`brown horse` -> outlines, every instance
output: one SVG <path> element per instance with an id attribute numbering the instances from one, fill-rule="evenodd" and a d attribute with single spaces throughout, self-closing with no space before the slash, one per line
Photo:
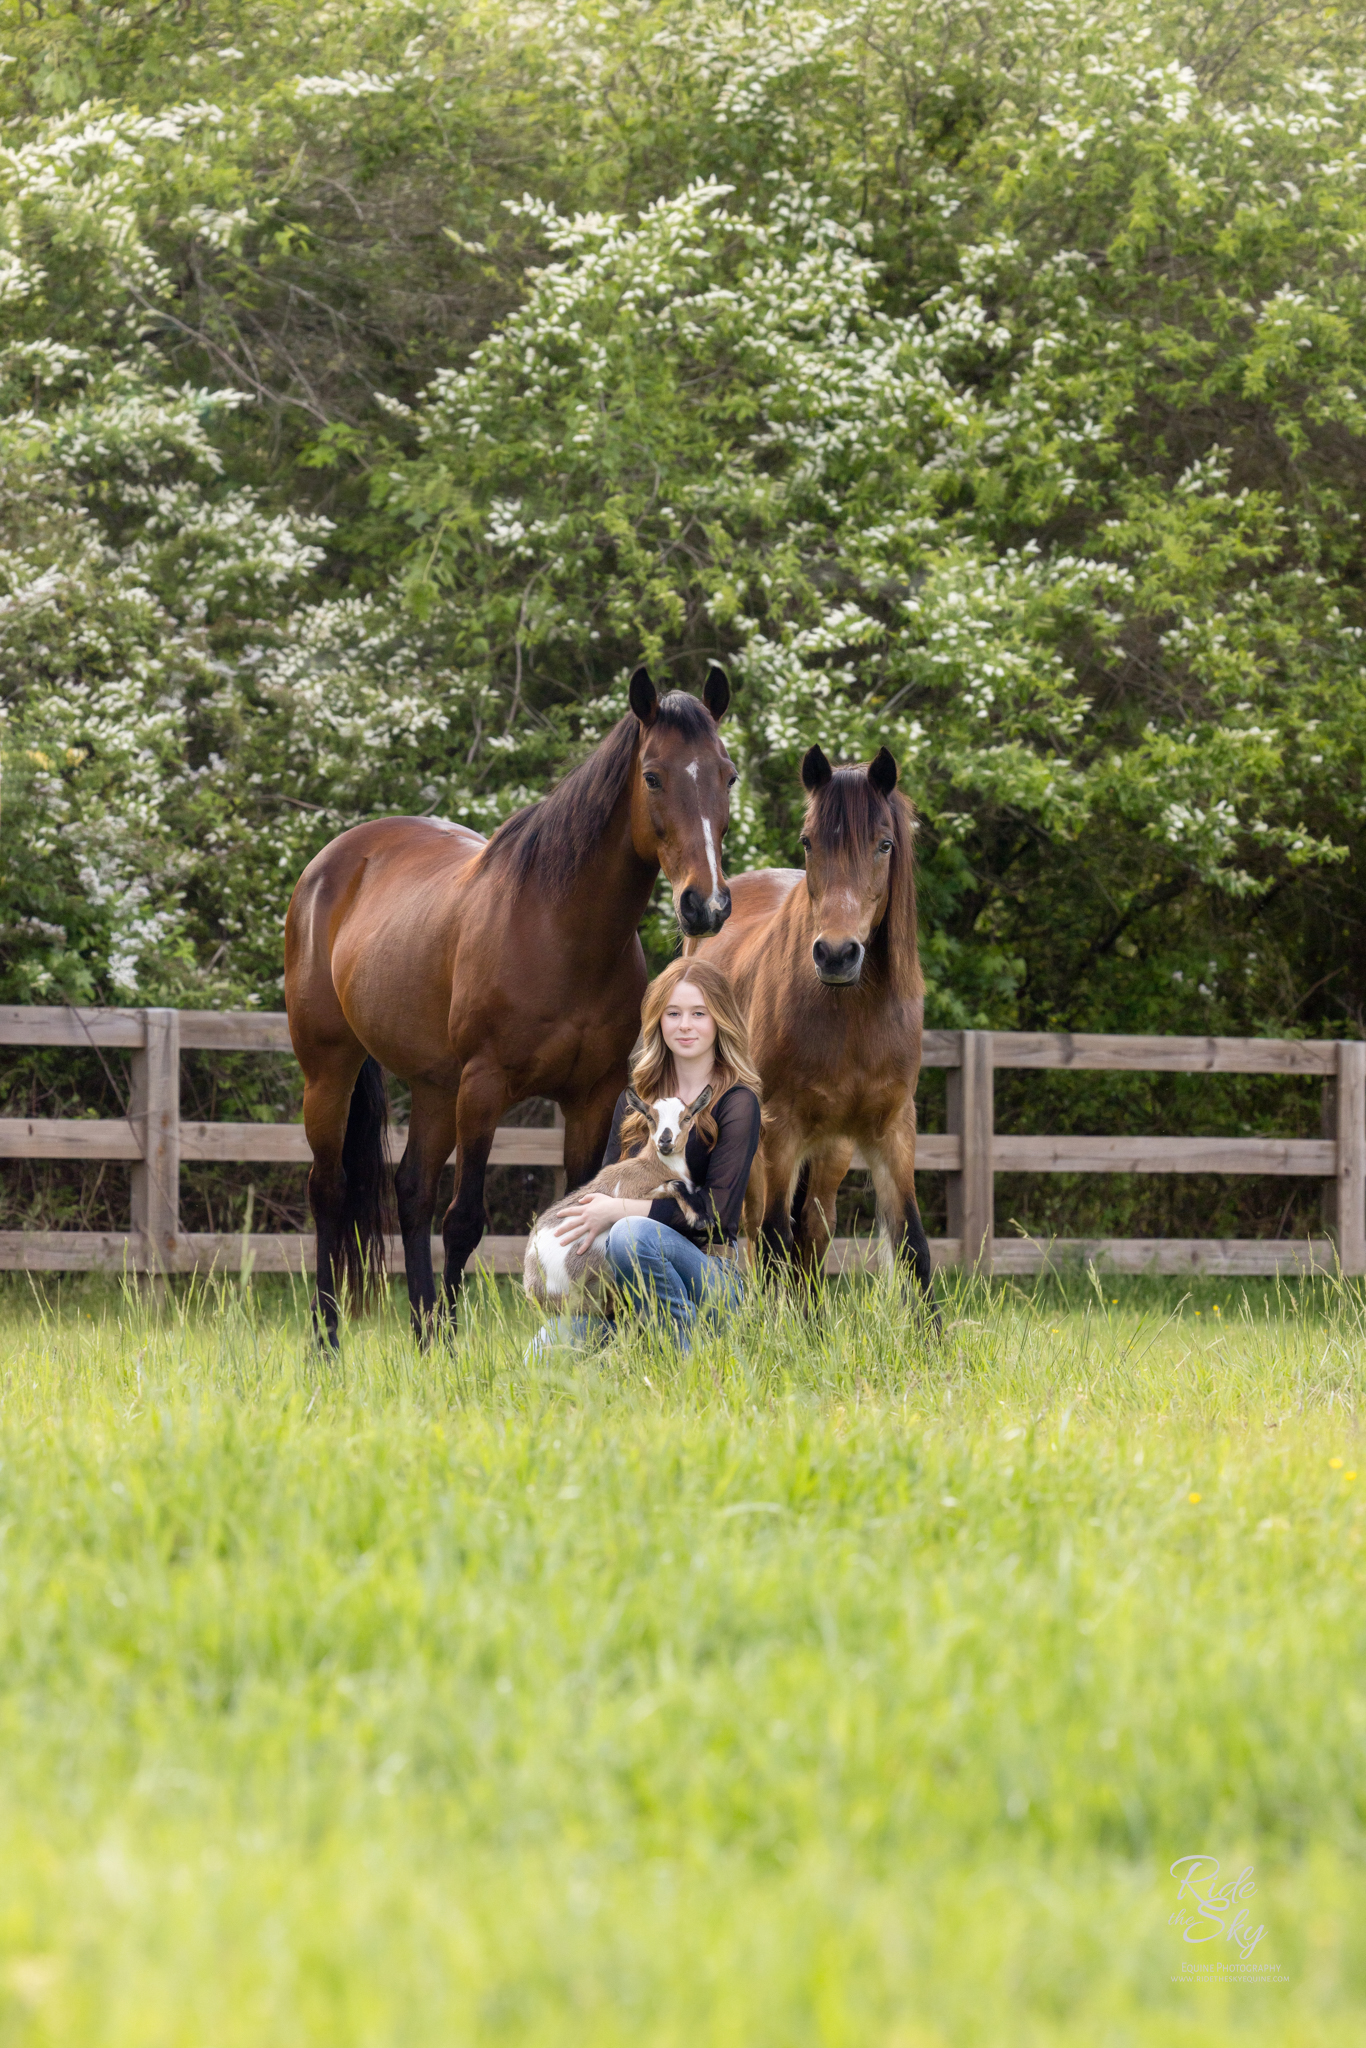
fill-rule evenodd
<path id="1" fill-rule="evenodd" d="M 488 841 L 465 827 L 422 818 L 388 818 L 344 832 L 309 864 L 295 890 L 287 918 L 285 991 L 292 1041 L 305 1076 L 304 1123 L 314 1160 L 308 1186 L 317 1230 L 318 1314 L 329 1343 L 336 1343 L 339 1281 L 358 1299 L 382 1260 L 383 1067 L 411 1084 L 408 1143 L 395 1177 L 410 1302 L 419 1335 L 430 1332 L 437 1305 L 429 1238 L 439 1176 L 454 1147 L 458 1150 L 456 1192 L 443 1223 L 446 1304 L 452 1316 L 465 1265 L 485 1230 L 484 1177 L 495 1129 L 510 1103 L 536 1095 L 550 1096 L 565 1112 L 565 1181 L 573 1189 L 599 1169 L 636 1032 L 647 972 L 637 930 L 661 867 L 671 884 L 683 934 L 715 933 L 731 911 L 720 862 L 735 771 L 717 729 L 730 701 L 726 676 L 713 664 L 700 702 L 679 691 L 660 697 L 643 667 L 630 679 L 630 711 L 548 798 L 510 818 Z"/>
<path id="2" fill-rule="evenodd" d="M 770 1261 L 797 1258 L 808 1275 L 818 1271 L 829 1242 L 837 1192 L 857 1145 L 872 1166 L 881 1225 L 897 1259 L 932 1303 L 931 1256 L 914 1191 L 915 1093 L 921 1057 L 923 982 L 918 961 L 912 808 L 896 789 L 897 763 L 884 747 L 868 767 L 832 767 L 818 746 L 801 763 L 809 799 L 802 834 L 806 871 L 764 870 L 731 878 L 733 914 L 723 933 L 691 947 L 727 970 L 748 1010 L 751 1054 L 763 1082 L 765 1118 L 762 1152 L 762 1243 Z M 747 1203 L 747 1224 L 758 1221 Z"/>

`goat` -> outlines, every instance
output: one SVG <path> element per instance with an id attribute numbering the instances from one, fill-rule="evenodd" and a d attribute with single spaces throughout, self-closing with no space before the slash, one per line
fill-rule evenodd
<path id="1" fill-rule="evenodd" d="M 652 1132 L 648 1146 L 638 1155 L 609 1166 L 537 1217 L 528 1240 L 523 1275 L 525 1292 L 534 1303 L 557 1304 L 591 1284 L 611 1280 L 605 1256 L 607 1233 L 600 1234 L 586 1252 L 573 1248 L 556 1237 L 553 1226 L 588 1193 L 604 1193 L 623 1199 L 644 1200 L 673 1197 L 693 1225 L 702 1220 L 686 1199 L 694 1192 L 686 1167 L 686 1140 L 693 1123 L 709 1103 L 713 1091 L 709 1085 L 687 1106 L 678 1098 L 664 1098 L 650 1106 L 629 1088 L 626 1094 L 631 1107 L 644 1116 Z"/>

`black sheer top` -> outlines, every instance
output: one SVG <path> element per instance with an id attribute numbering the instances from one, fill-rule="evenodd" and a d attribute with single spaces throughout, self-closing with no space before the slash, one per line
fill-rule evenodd
<path id="1" fill-rule="evenodd" d="M 741 1225 L 747 1183 L 760 1138 L 761 1116 L 759 1100 L 749 1088 L 737 1084 L 710 1107 L 718 1132 L 716 1144 L 709 1150 L 695 1128 L 688 1135 L 685 1152 L 688 1177 L 698 1192 L 695 1205 L 707 1222 L 696 1230 L 672 1198 L 659 1198 L 650 1204 L 650 1219 L 670 1226 L 697 1244 L 734 1243 Z M 624 1091 L 617 1102 L 603 1165 L 614 1165 L 622 1159 L 620 1127 L 631 1109 Z"/>

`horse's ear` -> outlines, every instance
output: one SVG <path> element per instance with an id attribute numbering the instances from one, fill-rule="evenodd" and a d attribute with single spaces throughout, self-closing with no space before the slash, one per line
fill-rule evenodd
<path id="1" fill-rule="evenodd" d="M 689 1119 L 694 1119 L 704 1111 L 712 1098 L 713 1090 L 712 1085 L 708 1084 L 685 1110 L 685 1114 Z"/>
<path id="2" fill-rule="evenodd" d="M 896 761 L 888 749 L 884 745 L 869 766 L 868 777 L 874 788 L 885 797 L 890 796 L 897 783 L 898 771 Z"/>
<path id="3" fill-rule="evenodd" d="M 710 665 L 702 694 L 704 703 L 718 725 L 721 721 L 730 705 L 730 685 L 725 670 L 714 660 Z"/>
<path id="4" fill-rule="evenodd" d="M 635 1111 L 644 1116 L 648 1124 L 653 1128 L 654 1118 L 654 1112 L 652 1106 L 647 1104 L 636 1092 L 633 1088 L 627 1087 L 626 1094 L 628 1102 Z"/>
<path id="5" fill-rule="evenodd" d="M 814 794 L 826 785 L 832 778 L 833 771 L 831 765 L 819 746 L 812 746 L 803 759 L 801 770 L 801 781 L 808 792 Z"/>
<path id="6" fill-rule="evenodd" d="M 658 708 L 658 695 L 646 667 L 642 665 L 632 674 L 629 691 L 629 705 L 641 725 L 648 728 L 654 723 Z"/>

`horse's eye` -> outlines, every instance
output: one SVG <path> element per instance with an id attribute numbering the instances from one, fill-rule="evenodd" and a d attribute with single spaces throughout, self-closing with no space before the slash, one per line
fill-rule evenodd
<path id="1" fill-rule="evenodd" d="M 800 841 L 802 848 L 808 852 L 811 850 L 811 841 L 808 835 L 802 835 Z"/>
<path id="2" fill-rule="evenodd" d="M 655 773 L 647 770 L 644 774 L 644 780 L 647 787 L 656 790 L 663 788 L 661 778 Z"/>
<path id="3" fill-rule="evenodd" d="M 733 789 L 738 781 L 738 775 L 732 775 L 729 780 L 727 785 L 728 789 Z"/>
<path id="4" fill-rule="evenodd" d="M 878 851 L 879 855 L 886 855 L 892 850 L 893 842 L 891 839 L 885 839 L 879 844 Z"/>

